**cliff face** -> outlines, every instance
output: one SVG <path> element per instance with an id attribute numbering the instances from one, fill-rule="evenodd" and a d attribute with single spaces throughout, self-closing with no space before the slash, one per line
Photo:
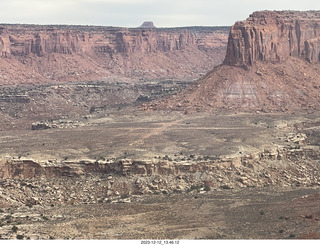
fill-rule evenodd
<path id="1" fill-rule="evenodd" d="M 74 30 L 69 30 L 65 31 L 52 28 L 45 30 L 36 30 L 33 32 L 29 30 L 9 30 L 3 29 L 2 39 L 4 44 L 0 51 L 6 55 L 21 56 L 32 54 L 39 56 L 39 57 L 54 53 L 65 54 L 83 54 L 104 53 L 110 55 L 120 53 L 126 54 L 137 53 L 148 53 L 160 51 L 170 51 L 179 50 L 189 46 L 194 46 L 196 42 L 195 36 L 188 30 L 180 30 L 176 32 L 168 31 L 157 31 L 137 29 L 107 29 L 103 32 L 89 33 L 85 31 L 81 32 Z M 9 31 L 13 33 L 8 34 Z"/>
<path id="2" fill-rule="evenodd" d="M 0 29 L 0 52 L 1 56 L 0 65 L 2 72 L 0 83 L 5 84 L 17 82 L 32 82 L 36 80 L 41 82 L 60 81 L 82 81 L 118 77 L 130 79 L 147 78 L 176 78 L 183 77 L 196 78 L 201 73 L 205 73 L 213 67 L 221 63 L 225 54 L 228 28 L 209 28 L 205 27 L 156 29 L 134 28 L 95 27 L 75 26 L 55 26 L 3 25 Z"/>
<path id="3" fill-rule="evenodd" d="M 308 11 L 304 12 L 294 11 L 263 11 L 259 12 L 254 12 L 247 20 L 238 22 L 232 27 L 229 36 L 227 54 L 224 63 L 230 65 L 251 65 L 257 61 L 275 62 L 284 60 L 291 56 L 305 59 L 310 62 L 316 62 L 320 61 L 320 11 Z"/>
<path id="4" fill-rule="evenodd" d="M 224 110 L 247 111 L 262 111 L 266 112 L 277 111 L 316 110 L 320 109 L 319 89 L 320 85 L 319 63 L 320 59 L 320 11 L 308 11 L 304 12 L 292 11 L 264 11 L 253 13 L 247 20 L 238 22 L 231 28 L 228 41 L 227 52 L 223 65 L 217 67 L 199 80 L 196 84 L 188 88 L 181 94 L 166 101 L 161 101 L 150 106 L 154 108 L 170 108 L 187 111 L 200 110 Z"/>

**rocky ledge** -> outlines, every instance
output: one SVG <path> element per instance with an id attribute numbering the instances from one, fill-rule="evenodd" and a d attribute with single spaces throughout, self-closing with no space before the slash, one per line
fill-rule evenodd
<path id="1" fill-rule="evenodd" d="M 170 159 L 156 159 L 147 161 L 123 159 L 124 160 L 110 159 L 103 160 L 55 161 L 38 162 L 34 160 L 14 159 L 8 159 L 1 164 L 0 201 L 0 207 L 6 207 L 10 205 L 64 205 L 72 203 L 88 203 L 130 201 L 130 196 L 134 195 L 155 194 L 165 194 L 179 192 L 188 192 L 193 191 L 204 192 L 219 188 L 227 189 L 247 187 L 284 186 L 320 186 L 319 164 L 316 163 L 320 157 L 320 148 L 316 146 L 298 146 L 269 149 L 248 155 L 236 156 L 228 156 L 214 160 L 197 158 L 193 155 L 191 160 L 177 162 Z"/>

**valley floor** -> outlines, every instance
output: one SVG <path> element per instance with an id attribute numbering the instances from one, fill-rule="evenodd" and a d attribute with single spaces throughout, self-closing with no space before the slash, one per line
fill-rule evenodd
<path id="1" fill-rule="evenodd" d="M 130 95 L 131 87 L 121 92 L 119 98 L 125 93 L 131 96 L 131 105 L 123 106 L 121 99 L 111 107 L 112 98 L 104 105 L 95 106 L 104 90 L 109 95 L 119 91 L 116 83 L 110 92 L 105 84 L 95 85 L 91 87 L 74 86 L 42 88 L 47 96 L 45 101 L 39 101 L 42 90 L 19 90 L 19 96 L 14 95 L 14 90 L 6 91 L 9 96 L 2 97 L 2 112 L 9 124 L 4 123 L 0 136 L 0 236 L 4 239 L 243 239 L 269 239 L 320 238 L 320 208 L 319 133 L 320 117 L 319 112 L 299 113 L 252 113 L 196 112 L 187 115 L 180 111 L 145 111 L 139 105 L 139 90 Z M 84 94 L 92 93 L 82 105 L 80 97 L 70 99 L 62 95 L 63 89 L 72 95 L 75 89 Z M 68 116 L 51 113 L 60 110 L 50 102 L 52 98 L 59 101 L 63 114 L 68 112 L 64 104 L 69 104 L 72 110 Z M 34 114 L 44 116 L 36 121 L 30 113 L 35 110 Z M 43 102 L 49 110 L 39 114 Z M 57 88 L 61 92 L 60 96 L 55 92 Z M 153 86 L 153 96 L 161 87 L 155 91 Z"/>
<path id="2" fill-rule="evenodd" d="M 269 188 L 246 188 L 235 190 L 227 190 L 217 189 L 206 192 L 193 191 L 188 193 L 180 194 L 133 196 L 118 202 L 94 204 L 69 205 L 54 207 L 45 207 L 41 206 L 10 208 L 3 210 L 0 216 L 1 225 L 0 234 L 2 239 L 15 239 L 19 236 L 24 239 L 134 239 L 138 240 L 145 239 L 231 239 L 320 239 L 320 216 L 319 203 L 320 195 L 319 188 Z"/>

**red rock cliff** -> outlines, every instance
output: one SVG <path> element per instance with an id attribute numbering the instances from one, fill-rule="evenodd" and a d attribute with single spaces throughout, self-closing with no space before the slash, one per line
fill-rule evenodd
<path id="1" fill-rule="evenodd" d="M 320 11 L 308 11 L 304 12 L 294 11 L 264 11 L 253 13 L 247 20 L 238 22 L 230 29 L 227 52 L 223 65 L 217 67 L 178 95 L 150 105 L 145 109 L 154 108 L 166 108 L 189 111 L 199 110 L 216 110 L 245 111 L 249 112 L 256 111 L 270 112 L 275 111 L 282 111 L 295 112 L 300 110 L 305 111 L 320 110 L 320 97 L 319 93 L 320 83 Z"/>
<path id="2" fill-rule="evenodd" d="M 48 26 L 26 25 L 3 25 L 0 29 L 0 68 L 4 77 L 0 77 L 0 83 L 5 84 L 16 82 L 34 82 L 34 80 L 42 82 L 59 81 L 82 81 L 114 77 L 137 78 L 170 78 L 191 77 L 196 78 L 201 73 L 205 73 L 216 65 L 222 63 L 226 48 L 228 28 L 209 28 L 205 27 L 149 29 L 141 28 L 88 27 L 84 26 Z"/>
<path id="3" fill-rule="evenodd" d="M 251 65 L 256 61 L 262 61 L 273 62 L 282 61 L 290 56 L 302 58 L 312 62 L 316 62 L 320 61 L 320 11 L 307 11 L 303 12 L 297 11 L 262 11 L 260 12 L 254 12 L 247 20 L 237 22 L 231 29 L 228 41 L 227 54 L 224 63 L 231 65 Z"/>

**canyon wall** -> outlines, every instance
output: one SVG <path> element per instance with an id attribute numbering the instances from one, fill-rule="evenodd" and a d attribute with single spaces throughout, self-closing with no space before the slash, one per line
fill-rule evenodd
<path id="1" fill-rule="evenodd" d="M 236 22 L 231 28 L 228 40 L 226 56 L 222 65 L 215 68 L 195 84 L 175 97 L 155 103 L 146 108 L 166 108 L 183 110 L 187 113 L 196 110 L 214 110 L 259 111 L 267 112 L 278 111 L 311 111 L 319 109 L 319 97 L 320 77 L 319 73 L 320 49 L 320 11 L 260 11 L 252 13 L 247 20 Z"/>
<path id="2" fill-rule="evenodd" d="M 246 20 L 237 22 L 232 26 L 229 37 L 226 57 L 224 63 L 230 65 L 251 65 L 257 61 L 275 62 L 282 61 L 291 56 L 305 59 L 310 62 L 320 62 L 320 11 L 261 11 L 255 12 Z"/>
<path id="3" fill-rule="evenodd" d="M 79 81 L 98 80 L 112 78 L 125 78 L 129 79 L 172 78 L 188 77 L 193 79 L 199 77 L 201 73 L 205 73 L 222 62 L 225 54 L 229 27 L 201 27 L 179 28 L 126 28 L 83 26 L 49 26 L 27 25 L 0 25 L 0 65 L 1 75 L 0 84 L 23 83 L 33 83 L 38 82 L 46 83 L 54 81 Z"/>

